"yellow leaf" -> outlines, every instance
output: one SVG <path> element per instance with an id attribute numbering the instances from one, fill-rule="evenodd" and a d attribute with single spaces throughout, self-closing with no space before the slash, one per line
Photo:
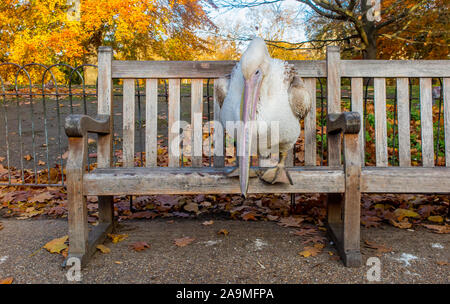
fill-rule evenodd
<path id="1" fill-rule="evenodd" d="M 15 280 L 14 279 L 13 277 L 7 277 L 9 278 L 1 279 L 0 280 L 0 284 L 13 284 L 11 283 Z"/>
<path id="2" fill-rule="evenodd" d="M 411 210 L 405 209 L 403 209 L 399 208 L 394 211 L 394 215 L 401 221 L 404 217 L 411 217 L 415 218 L 419 217 L 419 214 Z"/>
<path id="3" fill-rule="evenodd" d="M 61 253 L 61 251 L 69 247 L 68 246 L 66 243 L 68 240 L 68 236 L 63 236 L 65 237 L 58 238 L 51 241 L 45 244 L 44 247 L 46 249 L 51 253 Z"/>
<path id="4" fill-rule="evenodd" d="M 403 229 L 407 229 L 412 227 L 412 224 L 407 221 L 403 221 L 399 222 L 396 221 L 391 219 L 390 222 L 392 225 L 398 228 Z"/>
<path id="5" fill-rule="evenodd" d="M 218 235 L 222 234 L 226 236 L 229 234 L 229 231 L 225 229 L 220 229 L 222 230 L 218 231 L 217 235 L 218 233 Z"/>
<path id="6" fill-rule="evenodd" d="M 102 252 L 102 253 L 107 254 L 111 252 L 110 248 L 107 247 L 101 244 L 99 245 L 97 245 L 96 248 Z"/>
<path id="7" fill-rule="evenodd" d="M 442 223 L 443 222 L 443 218 L 440 216 L 429 216 L 427 219 L 430 221 L 438 223 Z"/>
<path id="8" fill-rule="evenodd" d="M 108 236 L 112 241 L 112 243 L 117 243 L 122 241 L 124 240 L 129 236 L 126 234 L 108 234 Z"/>

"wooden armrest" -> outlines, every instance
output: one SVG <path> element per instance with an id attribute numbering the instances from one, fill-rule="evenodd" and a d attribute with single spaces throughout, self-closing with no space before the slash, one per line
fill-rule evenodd
<path id="1" fill-rule="evenodd" d="M 358 134 L 360 130 L 361 124 L 361 120 L 359 112 L 344 112 L 342 113 L 334 113 L 328 114 L 327 121 L 327 134 L 337 134 L 341 132 L 345 134 Z"/>
<path id="2" fill-rule="evenodd" d="M 66 117 L 65 124 L 65 132 L 68 137 L 83 137 L 89 132 L 93 133 L 106 134 L 110 133 L 110 115 L 100 115 L 96 118 L 93 118 L 87 115 L 75 114 L 71 114 Z"/>

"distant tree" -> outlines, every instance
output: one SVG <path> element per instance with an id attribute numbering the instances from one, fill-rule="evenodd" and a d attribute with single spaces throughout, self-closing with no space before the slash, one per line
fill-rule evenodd
<path id="1" fill-rule="evenodd" d="M 402 49 L 401 54 L 406 57 L 428 57 L 430 53 L 438 58 L 445 58 L 448 54 L 449 39 L 448 35 L 449 5 L 447 0 L 342 0 L 296 0 L 297 2 L 306 6 L 310 11 L 307 24 L 309 40 L 300 42 L 279 42 L 289 46 L 285 49 L 293 50 L 305 48 L 321 49 L 325 46 L 331 44 L 342 45 L 345 50 L 351 51 L 353 55 L 360 54 L 363 59 L 374 59 L 381 55 L 385 57 L 392 57 L 398 50 Z M 224 8 L 251 8 L 283 2 L 283 0 L 210 0 L 211 5 Z M 380 3 L 379 11 L 377 8 L 376 3 Z M 430 52 L 435 48 L 440 51 Z M 387 49 L 392 45 L 391 52 Z M 382 46 L 378 50 L 378 44 Z M 428 51 L 424 51 L 424 45 Z"/>

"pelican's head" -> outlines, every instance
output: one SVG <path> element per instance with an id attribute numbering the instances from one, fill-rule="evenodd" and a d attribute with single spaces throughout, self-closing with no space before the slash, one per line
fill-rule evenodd
<path id="1" fill-rule="evenodd" d="M 244 87 L 244 93 L 241 108 L 241 117 L 244 125 L 244 129 L 241 133 L 240 143 L 241 148 L 239 152 L 240 160 L 239 165 L 241 193 L 245 196 L 248 189 L 250 159 L 253 122 L 256 117 L 256 110 L 263 78 L 268 72 L 270 61 L 270 56 L 266 45 L 263 39 L 259 38 L 254 38 L 243 54 L 240 62 L 245 84 Z"/>

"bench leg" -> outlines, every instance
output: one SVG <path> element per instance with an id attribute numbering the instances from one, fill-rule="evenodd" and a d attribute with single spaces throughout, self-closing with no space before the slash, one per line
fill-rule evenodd
<path id="1" fill-rule="evenodd" d="M 99 224 L 89 231 L 86 198 L 83 194 L 83 176 L 85 169 L 85 163 L 87 152 L 87 137 L 69 137 L 69 151 L 68 162 L 66 167 L 67 177 L 68 209 L 69 235 L 69 248 L 68 259 L 73 258 L 78 258 L 83 266 L 87 263 L 89 259 L 96 251 L 96 246 L 104 241 L 108 233 L 112 232 L 114 227 L 113 196 L 105 196 L 99 197 Z"/>
<path id="2" fill-rule="evenodd" d="M 362 259 L 360 251 L 360 201 L 361 199 L 360 186 L 361 166 L 358 139 L 358 134 L 344 134 L 344 141 L 345 183 L 345 194 L 330 194 L 328 197 L 328 231 L 331 238 L 335 244 L 346 267 L 359 267 L 362 263 Z"/>

